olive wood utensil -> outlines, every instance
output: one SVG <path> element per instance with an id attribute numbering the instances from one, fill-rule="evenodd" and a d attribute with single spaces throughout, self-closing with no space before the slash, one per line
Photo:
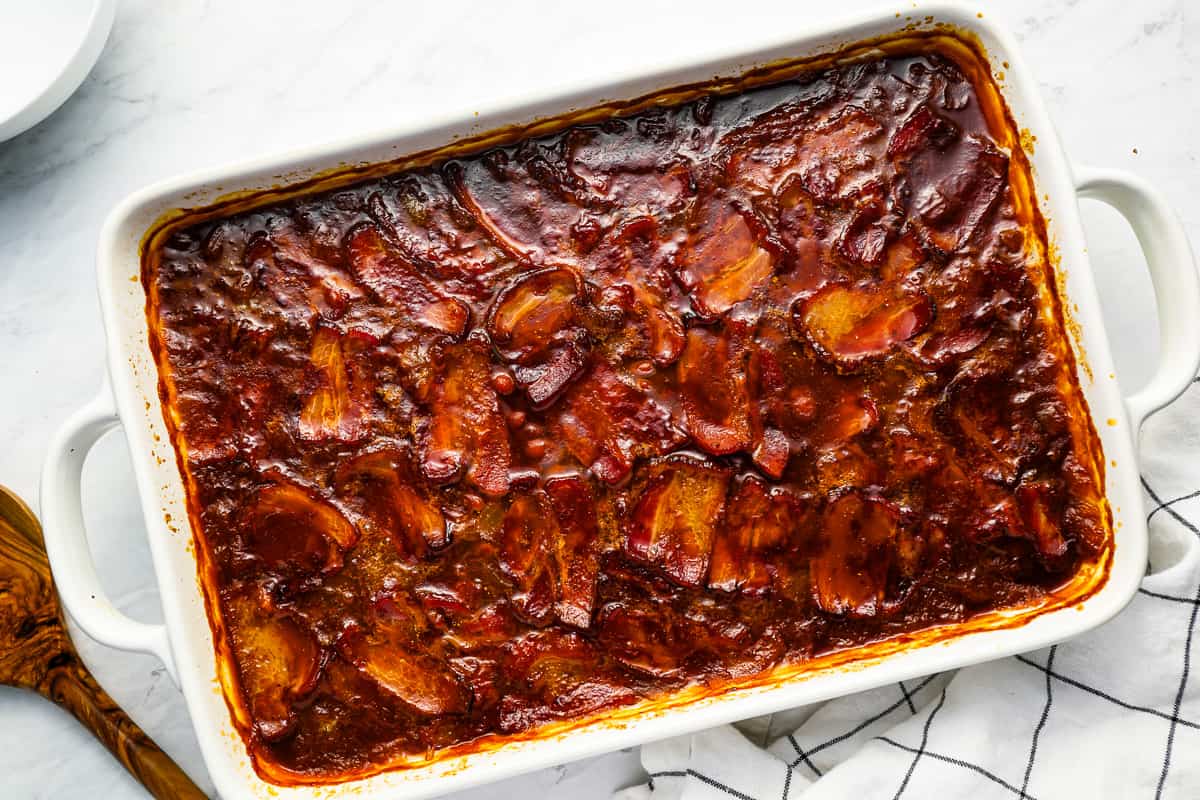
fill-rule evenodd
<path id="1" fill-rule="evenodd" d="M 206 796 L 158 746 L 134 723 L 96 681 L 78 655 L 70 639 L 54 587 L 39 522 L 26 504 L 10 491 L 0 485 L 0 684 L 33 690 L 68 711 L 88 729 L 156 799 L 201 800 Z"/>

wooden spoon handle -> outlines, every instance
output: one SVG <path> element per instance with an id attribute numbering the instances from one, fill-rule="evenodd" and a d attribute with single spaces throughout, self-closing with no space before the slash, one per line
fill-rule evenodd
<path id="1" fill-rule="evenodd" d="M 153 797 L 163 800 L 206 800 L 206 796 L 170 758 L 138 727 L 99 685 L 74 652 L 65 651 L 60 653 L 39 688 L 41 693 L 71 713 L 104 744 L 131 774 L 146 787 Z"/>

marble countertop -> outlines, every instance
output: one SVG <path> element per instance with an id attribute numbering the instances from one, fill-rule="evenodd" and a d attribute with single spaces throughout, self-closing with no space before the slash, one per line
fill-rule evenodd
<path id="1" fill-rule="evenodd" d="M 94 248 L 102 218 L 121 197 L 145 184 L 181 172 L 491 103 L 501 99 L 682 59 L 695 51 L 755 45 L 757 31 L 803 31 L 820 19 L 879 4 L 861 0 L 816 4 L 743 0 L 735 6 L 699 0 L 680 7 L 639 0 L 576 4 L 531 0 L 503 3 L 270 2 L 122 0 L 110 39 L 95 69 L 74 97 L 44 123 L 0 147 L 0 480 L 34 503 L 44 451 L 54 427 L 98 390 L 105 356 L 93 275 Z M 1127 168 L 1150 180 L 1172 200 L 1195 242 L 1200 242 L 1200 196 L 1195 191 L 1200 153 L 1200 12 L 1187 0 L 999 0 L 973 4 L 1016 30 L 1070 155 L 1081 162 Z M 9 798 L 134 798 L 146 795 L 110 756 L 64 713 L 29 693 L 0 688 L 0 795 Z M 111 596 L 130 614 L 153 622 L 160 612 L 126 446 L 121 435 L 110 435 L 94 450 L 85 473 L 85 509 L 100 574 Z M 1148 378 L 1157 354 L 1153 299 L 1135 239 L 1115 212 L 1091 203 L 1084 205 L 1085 225 L 1120 378 L 1130 390 Z M 155 660 L 103 648 L 77 633 L 78 648 L 112 695 L 201 785 L 211 790 L 181 696 Z M 640 779 L 637 752 L 632 749 L 459 795 L 463 798 L 526 796 L 591 800 Z"/>

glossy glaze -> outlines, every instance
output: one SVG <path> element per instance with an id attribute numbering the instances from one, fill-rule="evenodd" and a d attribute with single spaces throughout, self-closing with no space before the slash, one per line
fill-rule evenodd
<path id="1" fill-rule="evenodd" d="M 653 110 L 177 230 L 145 264 L 165 389 L 241 692 L 254 756 L 300 774 L 336 776 L 494 734 L 513 734 L 703 682 L 715 686 L 826 652 L 1032 600 L 1060 585 L 1107 546 L 1106 514 L 1062 320 L 1047 293 L 1042 229 L 1015 214 L 1009 155 L 994 141 L 972 85 L 952 62 L 931 54 L 847 65 L 745 93 Z"/>

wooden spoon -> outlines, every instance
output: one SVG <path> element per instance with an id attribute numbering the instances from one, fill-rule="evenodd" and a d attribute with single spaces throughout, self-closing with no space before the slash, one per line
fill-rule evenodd
<path id="1" fill-rule="evenodd" d="M 58 598 L 54 589 L 40 526 L 27 504 L 0 485 L 0 684 L 33 690 L 67 710 L 92 732 L 156 799 L 202 800 L 206 796 L 162 750 L 126 715 L 96 681 L 78 655 L 68 635 Z"/>

